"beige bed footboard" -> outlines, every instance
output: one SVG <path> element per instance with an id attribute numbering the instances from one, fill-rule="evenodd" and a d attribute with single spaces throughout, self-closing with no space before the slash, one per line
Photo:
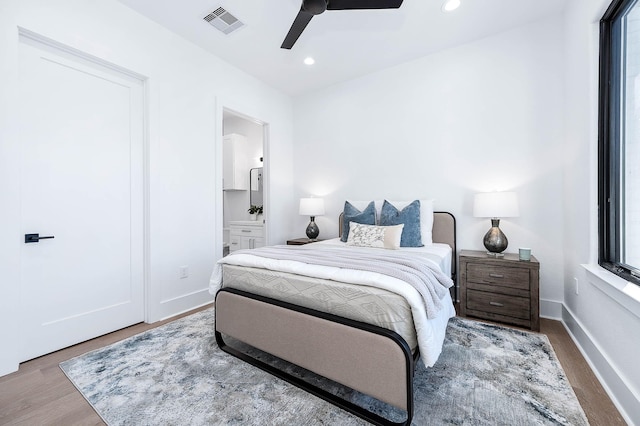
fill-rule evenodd
<path id="1" fill-rule="evenodd" d="M 216 296 L 215 311 L 216 338 L 223 349 L 237 356 L 223 341 L 223 335 L 229 336 L 318 374 L 407 411 L 407 421 L 411 420 L 413 408 L 412 386 L 414 359 L 406 342 L 395 332 L 371 325 L 300 307 L 231 288 L 223 288 Z M 352 410 L 345 401 L 342 407 L 362 417 L 368 417 Z M 326 398 L 298 383 L 291 382 L 319 396 Z"/>
<path id="2" fill-rule="evenodd" d="M 412 354 L 408 344 L 401 336 L 392 330 L 304 307 L 225 286 L 216 294 L 215 311 L 215 338 L 221 349 L 375 424 L 382 425 L 409 425 L 413 417 L 413 372 L 418 353 Z M 394 422 L 277 368 L 235 348 L 224 341 L 226 335 L 339 383 L 406 411 L 406 419 L 401 422 Z M 449 244 L 452 248 L 451 271 L 455 283 L 457 253 L 456 246 L 455 218 L 448 212 L 434 212 L 433 242 Z M 455 286 L 450 290 L 455 301 Z M 342 230 L 342 214 L 339 220 Z"/>

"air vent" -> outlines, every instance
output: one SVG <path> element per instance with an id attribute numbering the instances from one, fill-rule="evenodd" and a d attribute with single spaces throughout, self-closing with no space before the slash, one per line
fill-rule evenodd
<path id="1" fill-rule="evenodd" d="M 225 34 L 229 34 L 234 31 L 244 26 L 244 23 L 239 20 L 234 16 L 227 11 L 223 7 L 219 7 L 204 17 L 203 19 L 219 30 Z"/>

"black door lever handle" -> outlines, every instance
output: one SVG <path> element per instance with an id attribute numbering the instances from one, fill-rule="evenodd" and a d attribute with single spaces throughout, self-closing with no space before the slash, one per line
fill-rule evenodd
<path id="1" fill-rule="evenodd" d="M 52 236 L 42 236 L 42 237 L 37 233 L 33 234 L 25 234 L 25 243 L 36 243 L 40 241 L 38 240 L 45 239 L 52 239 L 56 237 Z"/>

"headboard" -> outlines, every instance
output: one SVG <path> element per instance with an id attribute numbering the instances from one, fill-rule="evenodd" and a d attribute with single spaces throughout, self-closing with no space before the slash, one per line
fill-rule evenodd
<path id="1" fill-rule="evenodd" d="M 451 267 L 453 282 L 457 284 L 456 278 L 457 276 L 457 258 L 456 235 L 456 221 L 454 215 L 448 212 L 434 212 L 434 217 L 432 233 L 433 234 L 432 238 L 434 243 L 442 243 L 447 244 L 452 247 L 452 254 Z M 339 217 L 339 236 L 341 237 L 343 225 L 343 213 L 341 213 Z"/>

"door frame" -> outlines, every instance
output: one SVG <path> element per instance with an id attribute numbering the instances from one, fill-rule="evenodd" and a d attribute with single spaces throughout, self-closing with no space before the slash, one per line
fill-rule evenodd
<path id="1" fill-rule="evenodd" d="M 18 43 L 28 43 L 41 45 L 49 49 L 54 49 L 62 54 L 104 67 L 140 81 L 143 95 L 142 104 L 142 125 L 143 129 L 142 142 L 142 205 L 142 264 L 143 318 L 146 323 L 150 322 L 149 314 L 152 310 L 150 306 L 151 298 L 151 292 L 149 279 L 150 275 L 150 157 L 149 102 L 149 78 L 146 76 L 60 42 L 23 27 L 18 26 Z M 22 198 L 24 194 L 20 193 L 18 197 Z"/>

